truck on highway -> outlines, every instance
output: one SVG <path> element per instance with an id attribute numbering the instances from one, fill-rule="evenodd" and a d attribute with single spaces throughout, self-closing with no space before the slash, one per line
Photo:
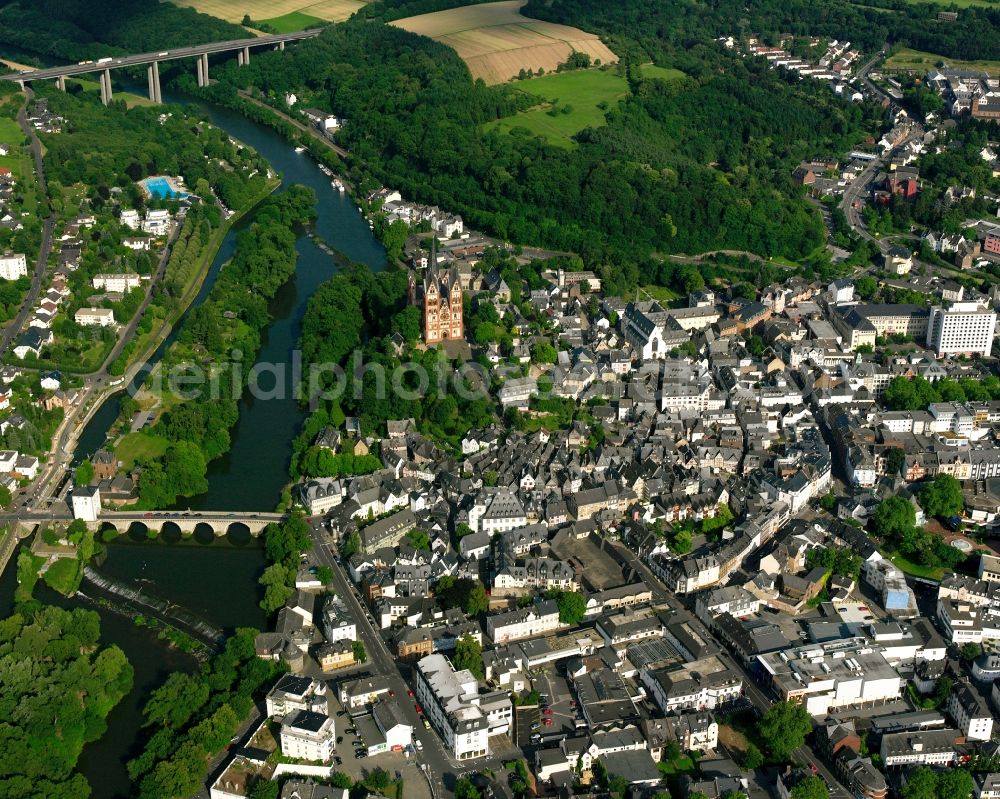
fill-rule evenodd
<path id="1" fill-rule="evenodd" d="M 97 64 L 103 64 L 112 62 L 113 59 L 110 57 L 106 57 L 104 58 L 98 59 Z"/>

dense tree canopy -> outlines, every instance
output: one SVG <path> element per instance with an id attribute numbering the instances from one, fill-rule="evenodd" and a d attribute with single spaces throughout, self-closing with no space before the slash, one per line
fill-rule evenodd
<path id="1" fill-rule="evenodd" d="M 608 109 L 606 126 L 582 131 L 574 149 L 558 148 L 532 136 L 482 131 L 482 125 L 536 102 L 507 86 L 488 86 L 470 80 L 466 66 L 446 47 L 394 28 L 357 21 L 337 26 L 283 54 L 264 53 L 247 68 L 219 69 L 220 83 L 209 91 L 216 100 L 234 102 L 232 85 L 254 86 L 278 98 L 290 90 L 353 121 L 337 137 L 352 154 L 352 167 L 378 182 L 399 188 L 405 195 L 458 212 L 472 225 L 510 239 L 574 251 L 599 268 L 616 289 L 637 282 L 651 252 L 699 252 L 721 247 L 796 258 L 812 253 L 825 238 L 821 222 L 790 181 L 791 168 L 802 158 L 847 148 L 857 140 L 864 111 L 807 82 L 785 79 L 762 63 L 735 58 L 716 49 L 699 52 L 687 79 L 671 83 L 642 79 L 637 70 L 625 69 L 631 90 L 617 107 Z"/>
<path id="2" fill-rule="evenodd" d="M 788 760 L 796 749 L 803 745 L 805 738 L 812 730 L 811 718 L 805 708 L 800 703 L 785 701 L 774 703 L 763 715 L 758 725 L 761 739 L 774 759 L 783 762 Z"/>
<path id="3" fill-rule="evenodd" d="M 84 744 L 98 738 L 104 733 L 106 716 L 131 688 L 133 671 L 119 648 L 99 646 L 99 617 L 93 612 L 80 609 L 68 611 L 53 607 L 21 605 L 14 614 L 0 622 L 0 705 L 4 721 L 0 728 L 0 781 L 4 786 L 3 795 L 48 798 L 68 796 L 87 798 L 91 790 L 83 776 L 73 771 Z"/>
<path id="4" fill-rule="evenodd" d="M 965 506 L 961 483 L 951 475 L 945 474 L 939 474 L 923 486 L 919 494 L 919 499 L 921 506 L 929 517 L 937 517 L 946 519 L 959 515 Z"/>

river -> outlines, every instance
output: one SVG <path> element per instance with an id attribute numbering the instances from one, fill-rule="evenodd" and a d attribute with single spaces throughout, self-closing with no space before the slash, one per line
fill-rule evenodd
<path id="1" fill-rule="evenodd" d="M 257 580 L 265 564 L 259 540 L 240 546 L 224 540 L 206 545 L 195 541 L 173 544 L 162 541 L 137 543 L 132 535 L 109 545 L 109 555 L 101 569 L 107 575 L 143 584 L 155 594 L 179 604 L 227 631 L 239 626 L 264 626 Z M 232 434 L 232 451 L 209 465 L 207 493 L 179 502 L 179 507 L 228 511 L 273 510 L 287 481 L 291 444 L 306 415 L 292 396 L 288 366 L 284 399 L 257 400 L 246 395 L 239 403 L 240 419 Z M 78 767 L 93 787 L 92 799 L 118 799 L 129 794 L 129 781 L 124 766 L 141 740 L 141 709 L 149 694 L 171 671 L 194 669 L 194 659 L 164 645 L 150 631 L 113 612 L 96 607 L 101 616 L 102 641 L 120 645 L 136 671 L 134 690 L 110 713 L 106 735 L 86 747 Z M 348 196 L 332 190 L 329 180 L 307 154 L 299 154 L 276 133 L 227 110 L 203 105 L 212 122 L 260 152 L 283 177 L 282 189 L 295 182 L 312 187 L 318 196 L 316 234 L 347 257 L 379 271 L 386 266 L 385 252 Z M 270 305 L 272 320 L 264 335 L 258 363 L 290 364 L 298 340 L 306 304 L 318 286 L 336 272 L 335 262 L 302 231 L 297 240 L 298 261 L 294 279 L 281 289 Z M 76 454 L 77 460 L 89 456 L 104 443 L 106 432 L 119 413 L 120 394 L 108 399 L 81 434 Z M 203 301 L 224 263 L 231 257 L 238 231 L 254 220 L 251 212 L 228 234 L 192 307 Z M 0 613 L 9 614 L 15 582 L 16 557 L 0 578 Z M 93 605 L 84 598 L 62 599 L 40 583 L 36 593 L 43 600 L 66 607 Z M 180 329 L 181 323 L 150 361 L 155 363 Z M 164 95 L 167 102 L 189 99 Z"/>

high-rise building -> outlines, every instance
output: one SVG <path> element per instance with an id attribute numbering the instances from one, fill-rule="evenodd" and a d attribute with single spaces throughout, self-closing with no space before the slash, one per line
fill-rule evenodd
<path id="1" fill-rule="evenodd" d="M 926 343 L 938 356 L 964 354 L 971 355 L 977 354 L 987 357 L 991 354 L 997 314 L 992 310 L 974 302 L 957 302 L 948 307 L 932 307 L 928 326 Z"/>

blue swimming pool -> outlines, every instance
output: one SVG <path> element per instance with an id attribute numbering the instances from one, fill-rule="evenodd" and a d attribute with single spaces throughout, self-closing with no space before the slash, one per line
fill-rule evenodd
<path id="1" fill-rule="evenodd" d="M 156 198 L 183 198 L 187 196 L 186 192 L 176 191 L 171 187 L 170 182 L 163 176 L 146 178 L 143 183 L 151 195 Z"/>

